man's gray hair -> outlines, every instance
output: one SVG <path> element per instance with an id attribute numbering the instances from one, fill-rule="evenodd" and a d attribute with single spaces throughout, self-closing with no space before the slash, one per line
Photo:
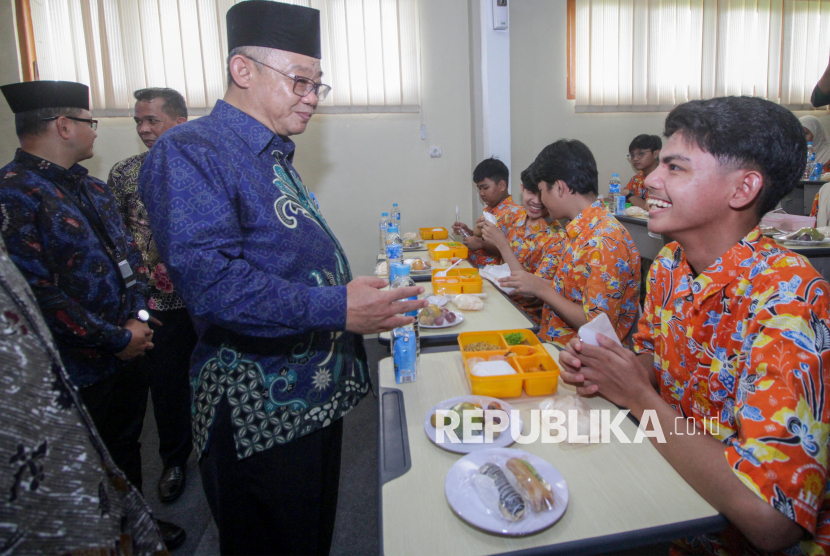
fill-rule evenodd
<path id="1" fill-rule="evenodd" d="M 164 101 L 161 108 L 164 113 L 173 118 L 183 117 L 187 120 L 188 114 L 185 99 L 178 91 L 170 88 L 146 88 L 135 91 L 134 94 L 136 101 L 151 101 L 160 98 Z"/>
<path id="2" fill-rule="evenodd" d="M 230 69 L 230 61 L 234 56 L 239 55 L 246 57 L 256 62 L 261 61 L 270 61 L 271 54 L 278 51 L 271 48 L 255 46 L 241 46 L 233 49 L 229 52 L 226 63 L 227 79 L 227 85 L 228 89 L 234 82 Z"/>

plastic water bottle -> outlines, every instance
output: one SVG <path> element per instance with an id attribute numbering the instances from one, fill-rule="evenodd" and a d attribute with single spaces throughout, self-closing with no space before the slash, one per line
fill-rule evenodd
<path id="1" fill-rule="evenodd" d="M 810 181 L 820 181 L 822 175 L 823 165 L 819 162 L 812 162 L 812 170 L 811 174 L 809 178 Z"/>
<path id="2" fill-rule="evenodd" d="M 383 212 L 382 215 L 379 226 L 380 236 L 380 252 L 385 254 L 386 238 L 387 231 L 390 224 L 390 220 L 389 216 L 387 212 Z"/>
<path id="3" fill-rule="evenodd" d="M 609 212 L 616 214 L 624 213 L 625 207 L 624 208 L 625 197 L 621 195 L 621 184 L 618 173 L 613 173 L 611 181 L 609 183 Z M 622 210 L 618 212 L 618 199 L 623 198 L 623 205 Z"/>
<path id="4" fill-rule="evenodd" d="M 399 231 L 401 230 L 400 222 L 401 216 L 399 207 L 397 203 L 393 203 L 391 215 L 391 223 L 396 226 L 397 226 Z"/>
<path id="5" fill-rule="evenodd" d="M 403 383 L 414 382 L 417 378 L 419 366 L 420 343 L 417 311 L 405 312 L 405 316 L 415 317 L 415 323 L 394 329 L 391 334 L 392 350 L 396 383 Z M 396 277 L 390 288 L 394 289 L 416 285 L 410 276 L 410 269 L 409 265 L 398 264 L 395 270 Z M 407 300 L 416 300 L 418 296 L 411 296 Z"/>
<path id="6" fill-rule="evenodd" d="M 807 155 L 807 159 L 804 172 L 802 178 L 804 180 L 809 180 L 813 169 L 813 165 L 816 156 L 814 151 L 812 142 L 808 142 Z"/>
<path id="7" fill-rule="evenodd" d="M 402 262 L 403 254 L 403 243 L 398 231 L 398 227 L 391 223 L 387 230 L 385 251 L 387 262 L 387 275 L 392 283 L 395 277 L 393 269 L 393 265 L 397 265 Z"/>

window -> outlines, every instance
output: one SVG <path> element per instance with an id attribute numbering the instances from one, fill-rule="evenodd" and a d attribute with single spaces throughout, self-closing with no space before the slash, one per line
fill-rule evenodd
<path id="1" fill-rule="evenodd" d="M 576 99 L 576 112 L 635 111 L 666 111 L 689 100 L 730 95 L 747 95 L 765 98 L 793 109 L 809 109 L 812 89 L 827 65 L 830 48 L 830 2 L 807 0 L 569 0 L 569 96 Z"/>
<path id="2" fill-rule="evenodd" d="M 31 19 L 40 79 L 77 81 L 90 85 L 93 114 L 97 116 L 131 116 L 134 102 L 132 91 L 146 87 L 172 87 L 184 95 L 193 114 L 205 114 L 224 93 L 227 46 L 225 15 L 228 9 L 241 0 L 40 0 L 31 2 Z M 325 82 L 333 87 L 332 92 L 319 108 L 319 112 L 360 112 L 419 111 L 419 89 L 418 0 L 293 0 L 285 2 L 308 6 L 321 10 L 323 66 Z"/>

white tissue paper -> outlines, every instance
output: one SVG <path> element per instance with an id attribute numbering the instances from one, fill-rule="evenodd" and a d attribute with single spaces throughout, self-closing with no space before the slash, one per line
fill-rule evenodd
<path id="1" fill-rule="evenodd" d="M 542 400 L 539 404 L 539 409 L 543 412 L 547 410 L 559 410 L 564 414 L 565 418 L 563 425 L 568 431 L 567 443 L 586 444 L 585 437 L 596 439 L 600 439 L 599 419 L 592 425 L 590 418 L 590 407 L 582 400 L 580 396 L 568 394 Z M 571 437 L 570 420 L 574 414 L 576 418 L 576 434 L 581 439 L 577 442 Z"/>
<path id="2" fill-rule="evenodd" d="M 440 244 L 439 246 L 434 249 L 434 251 L 446 251 L 451 249 L 447 246 L 443 244 Z"/>
<path id="3" fill-rule="evenodd" d="M 609 318 L 606 313 L 600 313 L 597 317 L 590 321 L 578 329 L 578 336 L 581 341 L 589 345 L 595 346 L 599 346 L 596 334 L 600 333 L 611 339 L 618 345 L 622 345 Z"/>
<path id="4" fill-rule="evenodd" d="M 445 295 L 435 295 L 427 297 L 428 303 L 442 307 L 450 301 L 450 297 Z"/>
<path id="5" fill-rule="evenodd" d="M 516 288 L 505 287 L 501 286 L 498 281 L 501 278 L 507 277 L 511 275 L 511 272 L 508 264 L 504 264 L 500 265 L 488 265 L 480 269 L 480 275 L 484 278 L 489 280 L 500 289 L 506 293 L 510 293 Z"/>
<path id="6" fill-rule="evenodd" d="M 475 295 L 469 294 L 460 294 L 454 296 L 452 300 L 453 304 L 455 304 L 458 309 L 466 311 L 476 311 L 484 308 L 484 301 Z"/>
<path id="7" fill-rule="evenodd" d="M 640 207 L 636 206 L 632 206 L 625 209 L 624 213 L 628 216 L 635 217 L 644 217 L 648 215 L 648 211 Z"/>
<path id="8" fill-rule="evenodd" d="M 483 212 L 483 216 L 485 220 L 486 221 L 494 225 L 497 225 L 497 221 L 496 216 L 488 212 L 484 211 Z"/>
<path id="9" fill-rule="evenodd" d="M 498 376 L 516 374 L 515 369 L 506 361 L 487 361 L 478 363 L 474 366 L 471 372 L 472 375 L 481 377 L 490 376 Z"/>

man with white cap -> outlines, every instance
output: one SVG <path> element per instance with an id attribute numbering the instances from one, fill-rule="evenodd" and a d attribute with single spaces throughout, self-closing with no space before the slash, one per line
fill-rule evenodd
<path id="1" fill-rule="evenodd" d="M 425 306 L 424 300 L 401 301 L 424 291 L 418 287 L 379 291 L 386 281 L 365 277 L 353 277 L 344 251 L 292 164 L 295 145 L 288 137 L 304 132 L 317 106 L 331 90 L 322 80 L 319 11 L 310 8 L 259 0 L 238 3 L 228 11 L 228 90 L 209 115 L 168 130 L 155 144 L 139 175 L 139 186 L 162 259 L 192 315 L 199 338 L 190 366 L 193 389 L 193 436 L 205 492 L 218 527 L 222 554 L 328 554 L 331 545 L 339 479 L 342 419 L 370 389 L 370 375 L 361 336 L 413 322 L 401 314 Z"/>

